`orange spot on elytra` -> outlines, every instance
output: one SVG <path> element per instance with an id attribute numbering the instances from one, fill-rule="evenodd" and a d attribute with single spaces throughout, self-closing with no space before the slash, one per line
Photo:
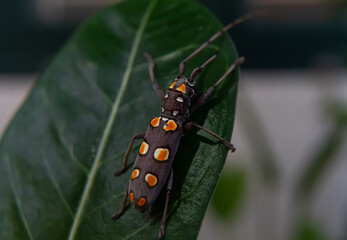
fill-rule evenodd
<path id="1" fill-rule="evenodd" d="M 169 151 L 166 149 L 157 149 L 155 152 L 155 156 L 157 160 L 162 161 L 167 160 L 168 158 Z"/>
<path id="2" fill-rule="evenodd" d="M 145 205 L 146 201 L 147 200 L 143 197 L 141 197 L 138 202 L 138 206 L 142 207 L 143 206 Z"/>
<path id="3" fill-rule="evenodd" d="M 169 87 L 169 89 L 172 89 L 174 85 L 176 82 L 173 82 Z"/>
<path id="4" fill-rule="evenodd" d="M 140 149 L 139 153 L 142 154 L 144 151 L 144 143 L 142 143 Z"/>
<path id="5" fill-rule="evenodd" d="M 157 177 L 152 174 L 148 173 L 145 178 L 145 180 L 148 184 L 151 188 L 152 187 L 156 185 L 157 183 Z"/>
<path id="6" fill-rule="evenodd" d="M 158 156 L 158 160 L 162 160 L 166 159 L 167 155 L 167 151 L 162 150 L 162 152 L 161 150 Z"/>
<path id="7" fill-rule="evenodd" d="M 138 169 L 134 169 L 132 174 L 131 179 L 134 179 L 139 176 L 140 171 Z"/>
<path id="8" fill-rule="evenodd" d="M 134 200 L 134 196 L 132 192 L 129 194 L 130 203 L 131 202 L 132 204 Z"/>
<path id="9" fill-rule="evenodd" d="M 147 153 L 149 146 L 146 142 L 142 142 L 141 146 L 140 147 L 139 153 L 142 155 Z"/>
<path id="10" fill-rule="evenodd" d="M 172 130 L 170 131 L 173 131 L 177 128 L 177 124 L 172 120 L 169 120 L 165 126 L 164 125 L 164 130 L 168 131 Z"/>
<path id="11" fill-rule="evenodd" d="M 151 120 L 151 124 L 154 128 L 155 127 L 159 126 L 160 117 L 156 117 L 158 118 L 154 118 Z"/>
<path id="12" fill-rule="evenodd" d="M 177 89 L 179 91 L 185 94 L 186 92 L 186 88 L 185 84 L 180 85 Z"/>

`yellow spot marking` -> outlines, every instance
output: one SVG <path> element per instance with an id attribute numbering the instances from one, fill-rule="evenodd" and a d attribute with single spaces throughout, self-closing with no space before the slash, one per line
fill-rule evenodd
<path id="1" fill-rule="evenodd" d="M 157 183 L 157 177 L 152 174 L 148 173 L 147 175 L 146 173 L 145 180 L 149 186 L 150 187 L 152 187 L 156 185 Z"/>
<path id="2" fill-rule="evenodd" d="M 145 142 L 143 141 L 140 147 L 139 154 L 143 155 L 147 153 L 149 148 L 149 145 Z"/>
<path id="3" fill-rule="evenodd" d="M 134 196 L 132 192 L 129 194 L 130 203 L 131 202 L 132 204 L 134 200 Z"/>
<path id="4" fill-rule="evenodd" d="M 159 161 L 164 161 L 168 159 L 169 154 L 169 150 L 165 148 L 157 148 L 154 153 L 154 158 Z"/>
<path id="5" fill-rule="evenodd" d="M 151 121 L 151 125 L 154 127 L 158 127 L 160 122 L 160 117 L 156 117 L 158 118 L 153 118 Z"/>
<path id="6" fill-rule="evenodd" d="M 166 131 L 171 131 L 169 130 L 173 131 L 177 128 L 177 124 L 172 120 L 169 120 L 164 127 L 165 132 Z"/>
<path id="7" fill-rule="evenodd" d="M 143 206 L 145 205 L 146 201 L 147 200 L 143 197 L 141 197 L 138 202 L 138 206 L 142 207 Z"/>
<path id="8" fill-rule="evenodd" d="M 185 94 L 186 92 L 186 88 L 185 84 L 180 85 L 177 89 L 179 91 Z"/>
<path id="9" fill-rule="evenodd" d="M 176 82 L 173 82 L 169 87 L 169 89 L 172 89 L 174 85 Z"/>
<path id="10" fill-rule="evenodd" d="M 139 169 L 134 169 L 131 177 L 132 180 L 139 176 L 140 173 Z"/>

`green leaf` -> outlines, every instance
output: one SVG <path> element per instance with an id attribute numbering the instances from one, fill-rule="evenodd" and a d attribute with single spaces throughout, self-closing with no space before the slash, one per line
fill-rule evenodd
<path id="1" fill-rule="evenodd" d="M 269 138 L 264 130 L 264 124 L 261 118 L 258 116 L 256 107 L 255 107 L 250 98 L 245 95 L 242 100 L 240 106 L 242 110 L 239 115 L 240 121 L 241 122 L 240 127 L 245 131 L 245 135 L 250 146 L 256 157 L 257 158 L 253 160 L 256 165 L 255 169 L 259 171 L 260 175 L 263 179 L 267 186 L 274 188 L 277 184 L 281 175 L 280 170 L 277 163 L 278 161 L 274 152 L 273 147 L 270 143 Z"/>
<path id="2" fill-rule="evenodd" d="M 322 226 L 321 226 L 316 222 L 310 219 L 304 219 L 302 220 L 301 220 L 296 233 L 295 234 L 293 238 L 295 240 L 328 240 L 332 239 L 326 232 Z"/>
<path id="3" fill-rule="evenodd" d="M 309 165 L 306 167 L 297 187 L 297 193 L 299 197 L 308 198 L 312 196 L 312 192 L 319 187 L 319 183 L 324 179 L 324 174 L 334 162 L 336 159 L 335 155 L 337 154 L 339 149 L 343 146 L 344 140 L 345 127 L 338 125 L 322 140 L 324 140 L 317 148 L 317 153 L 315 153 L 309 161 Z"/>
<path id="4" fill-rule="evenodd" d="M 225 219 L 231 218 L 233 219 L 239 209 L 243 199 L 244 199 L 246 190 L 246 174 L 245 170 L 241 169 L 226 169 L 222 174 L 222 175 L 212 199 L 211 204 L 216 213 L 221 217 Z"/>
<path id="5" fill-rule="evenodd" d="M 311 158 L 308 165 L 303 173 L 303 175 L 301 178 L 297 187 L 297 195 L 304 198 L 309 199 L 314 191 L 318 188 L 320 183 L 324 177 L 324 174 L 334 162 L 337 158 L 335 157 L 338 152 L 342 147 L 345 140 L 345 134 L 347 127 L 347 105 L 340 102 L 335 101 L 325 104 L 325 111 L 327 115 L 333 118 L 333 127 L 329 133 L 323 138 L 321 143 L 317 146 L 317 151 Z"/>
<path id="6" fill-rule="evenodd" d="M 151 214 L 144 220 L 141 214 L 130 207 L 118 221 L 111 221 L 111 215 L 120 209 L 131 172 L 131 167 L 120 177 L 114 177 L 113 172 L 121 167 L 123 156 L 133 135 L 145 131 L 151 117 L 161 113 L 161 105 L 151 85 L 146 60 L 143 55 L 146 51 L 152 54 L 156 63 L 155 73 L 157 81 L 163 89 L 167 88 L 177 75 L 180 61 L 221 28 L 221 23 L 202 6 L 186 0 L 171 1 L 167 0 L 131 0 L 119 3 L 101 12 L 87 21 L 74 35 L 42 75 L 26 101 L 13 120 L 2 140 L 0 147 L 0 189 L 1 239 L 133 239 L 156 238 L 160 226 L 165 196 L 164 191 L 152 208 Z M 216 185 L 228 151 L 212 137 L 201 131 L 191 131 L 182 139 L 174 164 L 174 182 L 167 223 L 166 239 L 193 239 L 197 236 L 205 211 Z M 226 79 L 207 103 L 193 115 L 192 120 L 206 127 L 227 139 L 231 136 L 234 118 L 237 88 L 237 71 Z M 187 64 L 187 74 L 214 54 L 218 54 L 217 59 L 196 79 L 199 88 L 202 93 L 221 76 L 236 58 L 236 51 L 229 37 L 224 35 Z M 130 165 L 135 160 L 137 150 L 136 146 L 129 157 Z"/>

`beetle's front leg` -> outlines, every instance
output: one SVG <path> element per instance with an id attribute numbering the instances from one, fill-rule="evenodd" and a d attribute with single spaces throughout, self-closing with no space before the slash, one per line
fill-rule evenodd
<path id="1" fill-rule="evenodd" d="M 156 93 L 162 102 L 164 99 L 164 93 L 157 82 L 155 81 L 154 72 L 154 68 L 155 64 L 153 59 L 152 57 L 149 53 L 145 52 L 144 56 L 145 56 L 148 62 L 148 69 L 150 76 L 152 84 L 153 87 L 156 92 Z"/>
<path id="2" fill-rule="evenodd" d="M 164 209 L 162 221 L 160 230 L 159 231 L 158 238 L 160 239 L 164 236 L 165 232 L 166 221 L 168 206 L 169 202 L 170 194 L 172 188 L 173 178 L 173 171 L 171 167 L 171 169 L 168 177 L 167 186 L 167 193 L 165 207 Z"/>
<path id="3" fill-rule="evenodd" d="M 191 113 L 192 113 L 204 104 L 208 98 L 214 91 L 217 86 L 232 72 L 240 65 L 245 61 L 245 57 L 241 57 L 235 60 L 235 61 L 217 82 L 212 86 L 200 97 L 192 108 L 190 112 Z"/>
<path id="4" fill-rule="evenodd" d="M 216 138 L 232 152 L 234 152 L 236 149 L 233 144 L 232 144 L 228 141 L 219 136 L 215 133 L 193 122 L 189 122 L 184 126 L 185 130 L 189 131 L 192 130 L 193 127 L 196 127 L 208 133 Z"/>
<path id="5" fill-rule="evenodd" d="M 131 141 L 127 150 L 126 154 L 125 154 L 123 163 L 122 168 L 118 170 L 115 172 L 114 173 L 115 176 L 119 176 L 120 175 L 126 170 L 128 157 L 130 153 L 135 139 L 143 139 L 145 135 L 145 131 L 144 133 L 141 133 L 134 136 Z"/>

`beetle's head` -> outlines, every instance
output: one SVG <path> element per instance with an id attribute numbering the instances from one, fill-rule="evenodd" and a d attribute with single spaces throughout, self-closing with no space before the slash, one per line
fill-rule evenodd
<path id="1" fill-rule="evenodd" d="M 169 90 L 174 92 L 178 92 L 188 96 L 188 97 L 193 98 L 198 92 L 197 88 L 193 79 L 187 79 L 186 77 L 178 75 L 172 84 L 170 85 Z"/>
<path id="2" fill-rule="evenodd" d="M 189 78 L 184 77 L 183 75 L 185 71 L 185 64 L 186 60 L 180 63 L 180 72 L 173 83 L 170 85 L 169 90 L 176 92 L 180 92 L 186 95 L 191 98 L 193 98 L 197 93 L 198 92 L 194 80 L 197 75 L 210 63 L 216 58 L 216 55 L 214 55 L 199 67 L 195 68 L 192 72 Z"/>

